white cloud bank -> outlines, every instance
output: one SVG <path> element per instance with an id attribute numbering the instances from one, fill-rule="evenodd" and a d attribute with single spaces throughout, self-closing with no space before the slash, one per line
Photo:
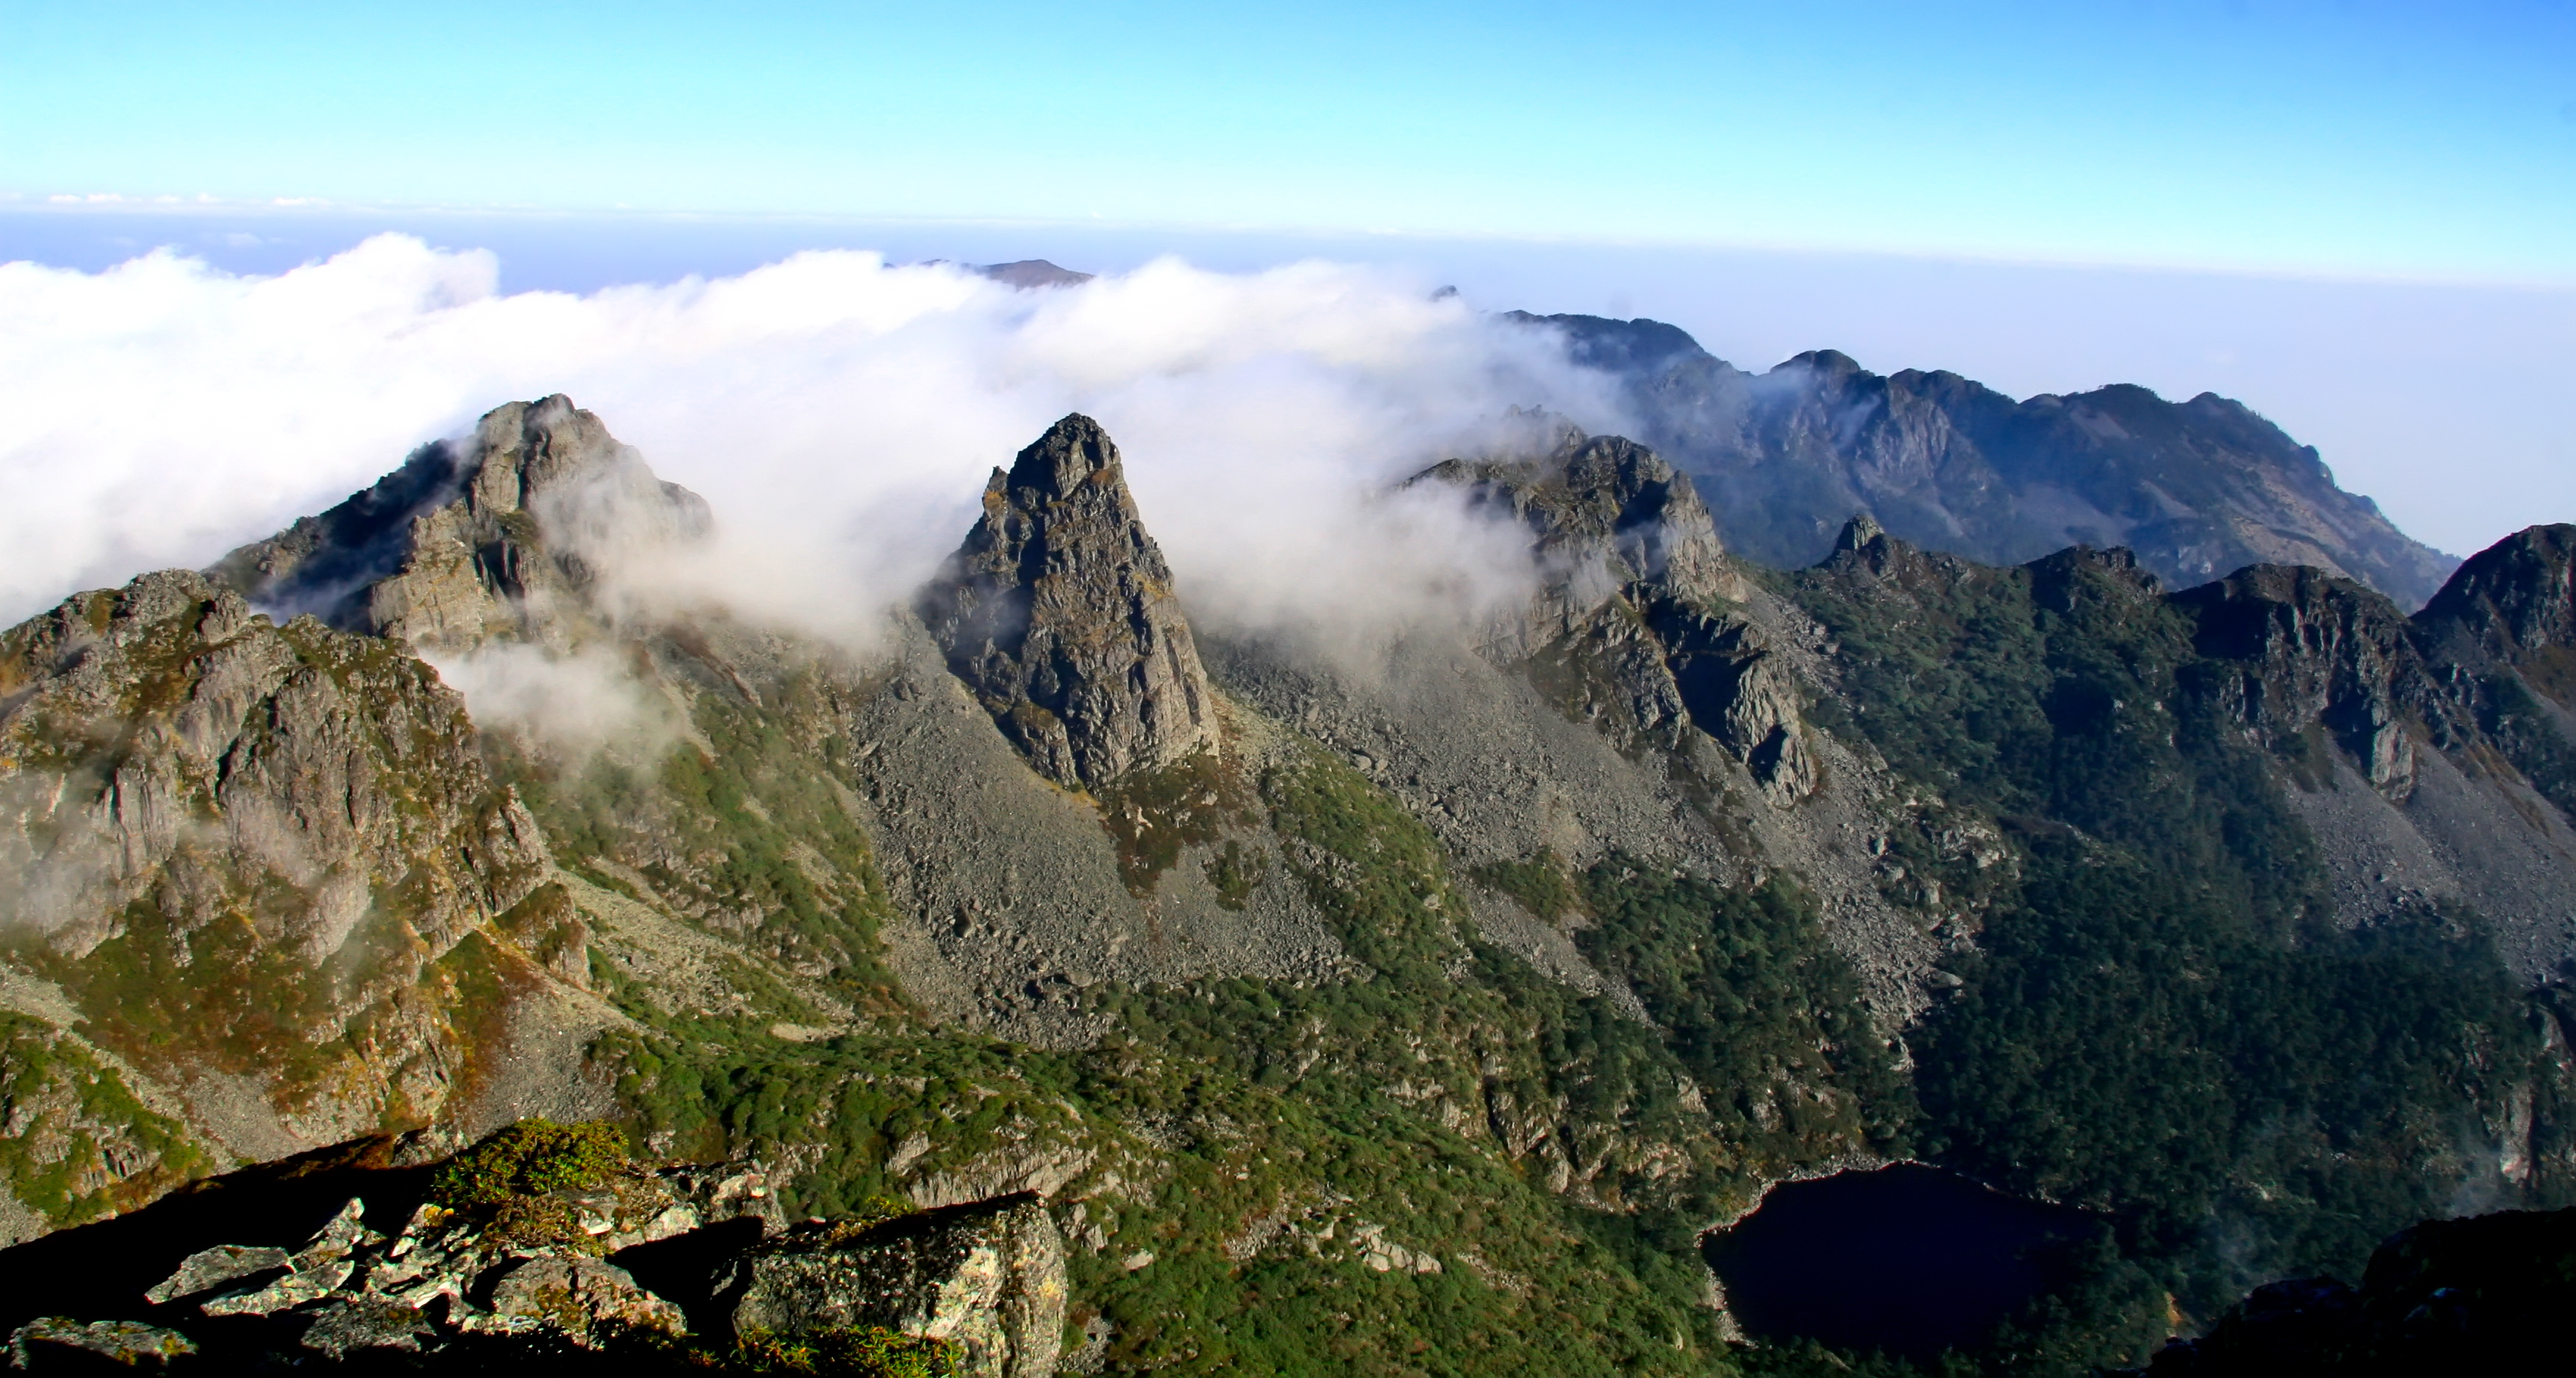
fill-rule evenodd
<path id="1" fill-rule="evenodd" d="M 1236 625 L 1282 625 L 1400 606 L 1405 590 L 1500 567 L 1501 554 L 1441 512 L 1371 502 L 1384 483 L 1452 449 L 1511 404 L 1542 403 L 1598 428 L 1616 423 L 1600 376 L 1567 368 L 1546 339 L 1379 270 L 1307 262 L 1253 274 L 1213 274 L 1169 260 L 1077 287 L 1023 292 L 947 266 L 888 267 L 876 253 L 805 253 L 733 278 L 569 293 L 498 293 L 496 260 L 386 234 L 329 260 L 272 277 L 234 277 L 164 250 L 94 274 L 15 262 L 0 269 L 0 624 L 148 568 L 202 564 L 373 481 L 421 442 L 459 433 L 490 406 L 562 391 L 715 507 L 720 592 L 747 610 L 860 633 L 952 549 L 971 519 L 984 476 L 1068 410 L 1094 414 L 1121 444 L 1148 524 L 1165 546 L 1194 615 Z"/>

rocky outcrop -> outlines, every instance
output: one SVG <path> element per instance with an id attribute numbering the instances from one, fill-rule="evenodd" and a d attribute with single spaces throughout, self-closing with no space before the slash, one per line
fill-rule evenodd
<path id="1" fill-rule="evenodd" d="M 1555 638 L 1570 634 L 1611 599 L 1633 587 L 1651 586 L 1660 594 L 1704 606 L 1745 600 L 1745 579 L 1728 559 L 1708 510 L 1689 480 L 1649 449 L 1620 437 L 1590 437 L 1560 418 L 1516 412 L 1530 432 L 1524 452 L 1486 459 L 1445 461 L 1408 480 L 1408 487 L 1437 482 L 1463 491 L 1473 512 L 1527 527 L 1541 586 L 1531 602 L 1492 629 L 1491 647 L 1502 660 L 1522 659 Z"/>
<path id="2" fill-rule="evenodd" d="M 506 1133 L 437 1168 L 449 1206 L 415 1199 L 427 1168 L 357 1168 L 390 1202 L 350 1197 L 299 1245 L 210 1244 L 188 1253 L 139 1296 L 100 1295 L 107 1321 L 43 1317 L 15 1331 L 20 1367 L 78 1362 L 84 1353 L 131 1363 L 186 1357 L 219 1372 L 398 1361 L 406 1371 L 482 1372 L 548 1357 L 587 1372 L 745 1371 L 783 1348 L 875 1339 L 943 1346 L 966 1375 L 1041 1378 L 1054 1372 L 1067 1304 L 1062 1242 L 1043 1204 L 1026 1195 L 870 1220 L 787 1225 L 763 1166 L 743 1159 L 716 1164 L 605 1162 L 573 1184 L 531 1192 L 504 1170 Z M 213 1189 L 251 1195 L 232 1218 L 239 1222 L 271 1197 L 292 1216 L 292 1177 L 256 1170 Z M 127 1228 L 117 1249 L 151 1251 L 154 1234 Z M 80 1230 L 47 1242 L 62 1256 L 81 1257 Z M 384 1160 L 380 1145 L 354 1145 L 360 1163 Z"/>
<path id="3" fill-rule="evenodd" d="M 743 1260 L 739 1296 L 730 1319 L 737 1334 L 801 1335 L 870 1327 L 955 1341 L 963 1348 L 963 1373 L 979 1378 L 1041 1378 L 1056 1371 L 1068 1296 L 1062 1239 L 1037 1197 L 1029 1195 L 920 1212 L 864 1229 L 830 1225 L 804 1227 L 757 1249 Z"/>
<path id="4" fill-rule="evenodd" d="M 38 1373 L 117 1371 L 108 1365 L 145 1372 L 163 1371 L 198 1352 L 194 1343 L 175 1331 L 131 1321 L 104 1321 L 85 1323 L 61 1317 L 48 1317 L 32 1321 L 13 1332 L 8 1343 L 12 1369 Z"/>
<path id="5" fill-rule="evenodd" d="M 2015 565 L 2075 544 L 2133 548 L 2147 567 L 2177 586 L 2199 583 L 2251 564 L 2311 564 L 2373 586 L 2410 608 L 2430 597 L 2457 561 L 2406 537 L 2366 498 L 2342 492 L 2313 448 L 2302 446 L 2243 404 L 2208 393 L 2177 403 L 2130 385 L 2016 401 L 1951 372 L 1908 370 L 1881 377 L 1833 350 L 1804 353 L 1757 377 L 1710 355 L 1685 333 L 1660 321 L 1517 315 L 1513 318 L 1561 333 L 1571 359 L 1617 376 L 1642 439 L 1695 477 L 1709 496 L 1727 542 L 1746 557 L 1782 569 L 1823 559 L 1843 518 L 1861 510 L 1910 543 L 1994 565 Z"/>
<path id="6" fill-rule="evenodd" d="M 580 605 L 608 569 L 659 546 L 705 534 L 711 523 L 706 503 L 683 487 L 657 480 L 636 451 L 617 442 L 599 419 L 558 394 L 533 403 L 512 403 L 485 414 L 469 438 L 426 445 L 392 475 L 319 516 L 301 519 L 275 537 L 234 551 L 208 573 L 261 606 L 283 614 L 312 613 L 338 629 L 405 638 L 424 651 L 464 651 L 496 636 L 559 645 Z"/>
<path id="7" fill-rule="evenodd" d="M 1521 452 L 1477 460 L 1448 460 L 1415 476 L 1407 485 L 1444 484 L 1463 490 L 1471 510 L 1527 528 L 1539 586 L 1528 604 L 1499 617 L 1484 635 L 1482 651 L 1500 663 L 1525 665 L 1551 695 L 1631 750 L 1655 743 L 1671 748 L 1693 727 L 1726 746 L 1778 803 L 1791 803 L 1812 793 L 1820 782 L 1791 675 L 1763 632 L 1741 609 L 1751 587 L 1728 556 L 1691 480 L 1646 448 L 1619 437 L 1589 437 L 1560 418 L 1516 413 L 1529 433 Z"/>
<path id="8" fill-rule="evenodd" d="M 336 632 L 309 616 L 277 627 L 234 592 L 181 570 L 73 598 L 0 640 L 0 904 L 23 939 L 16 953 L 31 975 L 58 983 L 86 1038 L 167 1086 L 221 1088 L 191 1102 L 246 1150 L 338 1139 L 391 1115 L 428 1117 L 440 1108 L 464 1060 L 454 986 L 441 961 L 538 891 L 549 856 L 532 818 L 472 749 L 462 701 L 428 667 L 386 642 Z"/>
<path id="9" fill-rule="evenodd" d="M 1098 787 L 1138 769 L 1168 765 L 1215 744 L 1215 718 L 1206 676 L 1160 549 L 1143 527 L 1113 443 L 1095 421 L 1073 414 L 1019 454 L 1008 473 L 995 469 L 984 495 L 984 513 L 943 575 L 921 594 L 917 609 L 954 671 L 1039 772 L 1069 787 Z"/>
<path id="10" fill-rule="evenodd" d="M 2198 620 L 2197 649 L 2236 670 L 2220 693 L 2226 712 L 2269 745 L 2283 745 L 2313 726 L 2322 728 L 2354 758 L 2373 787 L 2395 801 L 2412 792 L 2417 772 L 2414 740 L 2420 736 L 2452 737 L 2447 706 L 2429 677 L 2403 613 L 2376 591 L 2311 567 L 2258 566 L 2174 596 Z"/>
<path id="11" fill-rule="evenodd" d="M 2571 660 L 2576 660 L 2576 524 L 2529 527 L 2468 560 L 2415 619 L 2439 656 L 2466 665 L 2549 666 L 2558 697 L 2570 697 L 2563 686 Z"/>

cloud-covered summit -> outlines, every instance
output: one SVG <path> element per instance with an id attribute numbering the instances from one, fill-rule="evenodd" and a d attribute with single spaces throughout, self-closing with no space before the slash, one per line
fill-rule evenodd
<path id="1" fill-rule="evenodd" d="M 1307 262 L 1244 275 L 1202 271 L 1175 260 L 1038 293 L 953 265 L 890 266 L 874 252 L 807 252 L 735 277 L 569 293 L 500 291 L 496 258 L 386 234 L 327 260 L 269 277 L 233 276 L 164 249 L 95 274 L 19 262 L 0 266 L 0 481 L 14 499 L 0 515 L 0 616 L 23 616 L 74 589 L 116 583 L 147 567 L 196 566 L 370 485 L 423 443 L 460 434 L 497 403 L 563 392 L 603 418 L 663 476 L 706 496 L 717 519 L 714 539 L 650 573 L 670 591 L 856 638 L 930 573 L 971 517 L 983 474 L 1068 410 L 1095 415 L 1117 436 L 1195 617 L 1264 627 L 1405 604 L 1405 589 L 1449 589 L 1485 558 L 1472 520 L 1378 500 L 1388 482 L 1468 444 L 1511 404 L 1543 403 L 1600 428 L 1617 424 L 1603 377 L 1569 364 L 1550 339 L 1380 270 Z"/>

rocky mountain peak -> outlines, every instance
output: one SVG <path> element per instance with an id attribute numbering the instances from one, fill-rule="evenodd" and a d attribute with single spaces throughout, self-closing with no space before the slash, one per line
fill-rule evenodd
<path id="1" fill-rule="evenodd" d="M 2556 651 L 2561 656 L 2576 652 L 2576 524 L 2531 526 L 2467 560 L 2418 617 L 2437 638 L 2453 643 L 2454 653 L 2522 664 Z"/>
<path id="2" fill-rule="evenodd" d="M 1215 744 L 1212 698 L 1191 631 L 1173 592 L 1170 569 L 1139 516 L 1115 446 L 1097 422 L 1076 413 L 1059 421 L 988 481 L 980 518 L 943 574 L 923 592 L 916 608 L 956 673 L 1040 772 L 1068 786 L 1101 786 L 1135 769 L 1169 764 Z"/>
<path id="3" fill-rule="evenodd" d="M 1666 595 L 1694 603 L 1740 602 L 1748 595 L 1741 575 L 1727 555 L 1710 513 L 1688 478 L 1647 447 L 1617 436 L 1592 437 L 1560 419 L 1539 415 L 1529 434 L 1545 446 L 1495 458 L 1445 461 L 1415 476 L 1407 486 L 1436 481 L 1466 490 L 1472 508 L 1526 526 L 1533 536 L 1532 553 L 1546 581 L 1533 611 L 1539 635 L 1587 615 L 1622 586 L 1653 583 Z"/>
<path id="4" fill-rule="evenodd" d="M 1866 513 L 1857 513 L 1845 522 L 1833 548 L 1833 553 L 1838 554 L 1858 551 L 1885 536 L 1884 530 L 1875 519 Z"/>
<path id="5" fill-rule="evenodd" d="M 1560 332 L 1569 361 L 1604 371 L 1619 382 L 1637 435 L 1695 478 L 1738 557 L 1779 568 L 1798 568 L 1830 555 L 1839 519 L 1860 510 L 1915 547 L 2010 566 L 2074 544 L 2135 549 L 2144 565 L 2176 587 L 2198 583 L 2252 563 L 2312 564 L 2365 581 L 2411 608 L 2431 596 L 2456 562 L 2400 533 L 2368 499 L 2340 490 L 2320 456 L 2241 403 L 2207 394 L 2179 403 L 2132 385 L 2017 400 L 1950 372 L 1905 370 L 1882 377 L 1834 350 L 1804 352 L 1757 377 L 1709 354 L 1685 333 L 1657 321 L 1564 316 L 1527 319 Z"/>
<path id="6" fill-rule="evenodd" d="M 563 634 L 563 620 L 607 568 L 669 542 L 701 537 L 712 525 L 705 501 L 681 486 L 659 481 L 634 449 L 616 441 L 599 418 L 557 394 L 532 403 L 514 402 L 484 415 L 468 438 L 425 445 L 391 475 L 318 516 L 302 518 L 277 536 L 231 552 L 208 573 L 263 607 L 286 613 L 311 612 L 341 630 L 400 636 L 428 649 L 463 649 L 500 634 L 550 641 Z"/>
<path id="7" fill-rule="evenodd" d="M 2222 703 L 2248 728 L 2275 742 L 2284 741 L 2313 722 L 2342 742 L 2374 787 L 2395 800 L 2411 793 L 2418 771 L 2414 733 L 2443 730 L 2442 698 L 2431 686 L 2406 617 L 2388 598 L 2367 586 L 2308 566 L 2250 566 L 2222 580 L 2176 594 L 2172 600 L 2197 618 L 2196 645 L 2204 656 L 2240 667 L 2239 680 L 2221 690 Z"/>

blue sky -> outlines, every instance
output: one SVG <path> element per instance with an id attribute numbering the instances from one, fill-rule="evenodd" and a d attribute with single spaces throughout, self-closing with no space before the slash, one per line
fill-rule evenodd
<path id="1" fill-rule="evenodd" d="M 2576 5 L 2321 3 L 1226 5 L 167 4 L 0 5 L 0 191 L 23 199 L 98 194 L 520 207 L 1071 220 L 1843 249 L 2444 279 L 2576 283 Z"/>
<path id="2" fill-rule="evenodd" d="M 1034 255 L 1110 272 L 1168 253 L 1229 270 L 1313 256 L 1387 264 L 1463 288 L 1478 306 L 1662 317 L 1748 368 L 1832 346 L 1877 369 L 1949 367 L 2018 395 L 2138 381 L 2176 398 L 2213 389 L 2269 414 L 2422 539 L 2466 552 L 2530 522 L 2576 520 L 2576 245 L 2576 0 L 2499 3 L 1940 3 L 1210 6 L 507 4 L 0 4 L 0 256 L 96 270 L 165 243 L 233 272 L 271 273 L 333 254 L 384 228 L 498 254 L 503 289 L 574 289 L 739 272 L 809 246 L 983 262 Z"/>

